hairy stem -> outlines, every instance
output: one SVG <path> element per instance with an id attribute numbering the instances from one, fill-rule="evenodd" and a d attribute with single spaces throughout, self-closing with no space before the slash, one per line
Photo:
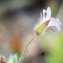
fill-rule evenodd
<path id="1" fill-rule="evenodd" d="M 28 43 L 25 48 L 20 58 L 19 57 L 19 62 L 22 63 L 23 60 L 25 56 L 26 51 L 29 45 L 34 39 L 36 36 L 36 35 L 35 33 Z"/>

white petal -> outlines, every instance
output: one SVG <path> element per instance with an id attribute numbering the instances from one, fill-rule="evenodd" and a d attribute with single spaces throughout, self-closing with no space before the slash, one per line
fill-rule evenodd
<path id="1" fill-rule="evenodd" d="M 60 28 L 61 22 L 58 20 L 54 18 L 51 18 L 51 19 L 47 27 L 54 26 L 57 28 L 58 32 L 62 29 Z"/>
<path id="2" fill-rule="evenodd" d="M 56 19 L 58 24 L 61 25 L 61 21 L 60 23 L 59 19 Z"/>
<path id="3" fill-rule="evenodd" d="M 46 18 L 46 20 L 49 20 L 51 17 L 51 10 L 49 6 L 47 9 Z"/>
<path id="4" fill-rule="evenodd" d="M 43 22 L 44 22 L 46 17 L 45 16 L 46 10 L 43 9 Z"/>
<path id="5" fill-rule="evenodd" d="M 44 10 L 42 12 L 44 13 L 40 13 L 40 18 L 37 20 L 40 22 L 37 22 L 43 24 L 41 23 L 45 22 L 45 16 L 46 10 L 42 9 Z"/>

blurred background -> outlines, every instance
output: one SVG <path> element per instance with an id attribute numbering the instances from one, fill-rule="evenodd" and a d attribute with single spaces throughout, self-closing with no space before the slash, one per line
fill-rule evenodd
<path id="1" fill-rule="evenodd" d="M 5 55 L 7 57 L 9 57 L 10 54 L 14 54 L 16 53 L 18 54 L 18 58 L 19 56 L 20 58 L 22 51 L 26 45 L 27 43 L 30 39 L 34 33 L 33 28 L 34 26 L 37 22 L 40 15 L 40 12 L 42 12 L 42 9 L 47 9 L 48 6 L 51 7 L 52 13 L 52 17 L 58 18 L 61 22 L 62 24 L 63 22 L 62 23 L 63 19 L 63 0 L 0 0 L 0 54 Z M 29 46 L 27 50 L 29 50 L 26 53 L 23 63 L 63 63 L 63 30 L 62 28 L 63 26 L 61 26 L 61 31 L 58 33 L 56 29 L 57 28 L 54 28 L 56 32 L 48 31 L 43 35 L 39 37 L 39 36 L 34 39 L 34 40 Z"/>

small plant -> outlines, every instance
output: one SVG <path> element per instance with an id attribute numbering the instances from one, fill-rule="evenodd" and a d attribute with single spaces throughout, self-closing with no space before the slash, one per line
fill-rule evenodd
<path id="1" fill-rule="evenodd" d="M 40 12 L 40 19 L 39 17 L 38 22 L 35 26 L 34 29 L 35 33 L 26 46 L 20 58 L 17 57 L 17 54 L 13 55 L 10 55 L 9 59 L 7 60 L 5 60 L 4 56 L 0 56 L 0 63 L 22 63 L 23 60 L 25 56 L 26 51 L 29 45 L 34 39 L 37 35 L 42 35 L 46 32 L 45 31 L 50 29 L 51 30 L 55 32 L 56 31 L 52 29 L 52 26 L 55 26 L 57 28 L 58 32 L 62 29 L 60 28 L 61 22 L 59 20 L 59 19 L 51 17 L 51 10 L 49 6 L 46 11 L 45 9 L 44 11 L 44 8 L 41 14 Z"/>
<path id="2" fill-rule="evenodd" d="M 27 48 L 32 41 L 33 41 L 36 36 L 37 35 L 41 35 L 45 33 L 45 31 L 49 29 L 55 32 L 56 31 L 52 29 L 52 26 L 55 26 L 57 28 L 58 32 L 62 29 L 60 28 L 61 22 L 59 20 L 59 19 L 51 17 L 51 10 L 49 6 L 46 11 L 45 9 L 44 11 L 44 8 L 41 14 L 40 12 L 40 19 L 39 17 L 38 22 L 35 26 L 34 29 L 35 33 L 31 39 L 26 46 L 23 52 L 21 57 L 19 59 L 20 63 L 22 63 L 23 60 L 26 52 Z"/>

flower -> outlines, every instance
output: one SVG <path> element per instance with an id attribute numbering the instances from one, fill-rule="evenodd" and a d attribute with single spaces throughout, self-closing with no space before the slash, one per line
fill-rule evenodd
<path id="1" fill-rule="evenodd" d="M 34 29 L 37 35 L 43 34 L 47 29 L 49 29 L 53 31 L 55 31 L 50 27 L 55 26 L 57 28 L 58 32 L 62 29 L 60 28 L 61 22 L 59 20 L 59 19 L 51 17 L 51 10 L 49 6 L 46 11 L 45 9 L 44 11 L 44 8 L 41 14 L 40 12 L 40 18 L 38 23 L 36 24 L 38 25 L 35 25 Z"/>
<path id="2" fill-rule="evenodd" d="M 17 63 L 18 62 L 16 53 L 15 55 L 13 55 L 11 54 L 7 62 L 8 63 Z"/>

